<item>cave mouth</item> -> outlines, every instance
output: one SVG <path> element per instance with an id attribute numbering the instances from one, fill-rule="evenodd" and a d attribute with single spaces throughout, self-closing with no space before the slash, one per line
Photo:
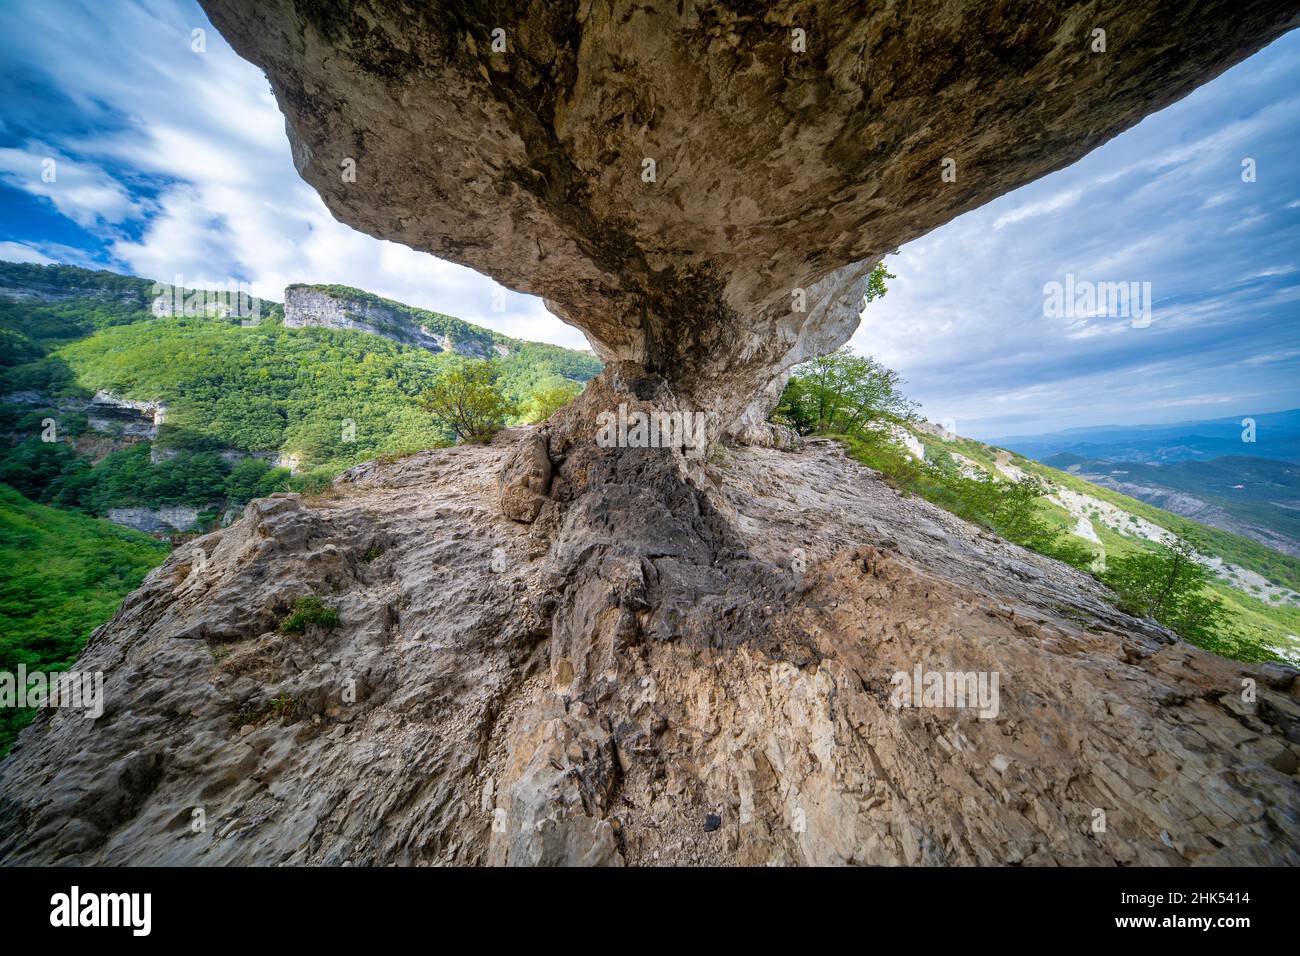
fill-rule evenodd
<path id="1" fill-rule="evenodd" d="M 264 69 L 284 116 L 297 167 L 337 219 L 361 231 L 468 266 L 515 290 L 540 296 L 557 316 L 582 330 L 605 363 L 633 362 L 664 379 L 681 409 L 708 415 L 714 437 L 764 441 L 764 421 L 791 366 L 844 344 L 856 330 L 869 274 L 884 254 L 969 210 L 1069 163 L 1300 24 L 1297 12 L 1267 0 L 1175 6 L 1149 0 L 1066 6 L 1017 3 L 988 10 L 914 0 L 867 12 L 796 0 L 769 9 L 729 3 L 549 3 L 506 12 L 487 2 L 408 4 L 395 0 L 338 6 L 278 0 L 201 0 L 212 21 L 240 55 Z"/>

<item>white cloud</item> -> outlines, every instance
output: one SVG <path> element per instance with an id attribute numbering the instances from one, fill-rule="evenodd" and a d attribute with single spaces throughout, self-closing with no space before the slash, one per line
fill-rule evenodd
<path id="1" fill-rule="evenodd" d="M 29 142 L 22 148 L 0 148 L 0 181 L 30 194 L 48 199 L 60 213 L 84 228 L 93 229 L 103 224 L 118 224 L 138 213 L 128 190 L 95 164 L 70 159 L 59 150 L 39 142 Z"/>
<path id="2" fill-rule="evenodd" d="M 994 220 L 992 228 L 998 230 L 1026 219 L 1049 214 L 1076 204 L 1082 195 L 1083 190 L 1077 189 L 1063 192 L 1042 201 L 1025 203 L 1000 216 Z"/>
<path id="3" fill-rule="evenodd" d="M 45 264 L 50 264 L 55 261 L 29 245 L 20 242 L 2 241 L 0 245 L 0 260 L 11 262 Z"/>
<path id="4" fill-rule="evenodd" d="M 1236 400 L 1234 396 L 1226 395 L 1198 395 L 1193 397 L 1177 400 L 1163 401 L 1155 404 L 1159 407 L 1171 408 L 1178 407 L 1200 406 L 1218 404 L 1229 404 Z"/>
<path id="5" fill-rule="evenodd" d="M 1267 353 L 1250 357 L 1241 361 L 1239 364 L 1246 365 L 1263 365 L 1286 361 L 1295 358 L 1300 357 L 1300 349 L 1289 349 L 1275 353 Z"/>
<path id="6" fill-rule="evenodd" d="M 1295 370 L 1300 327 L 1294 320 L 1300 287 L 1292 265 L 1298 245 L 1293 216 L 1270 215 L 1295 197 L 1295 175 L 1283 162 L 1300 148 L 1294 89 L 1300 77 L 1300 35 L 1291 35 L 1071 166 L 962 216 L 900 250 L 886 265 L 896 276 L 884 298 L 869 305 L 851 345 L 902 372 L 909 393 L 934 422 L 952 416 L 972 437 L 1021 434 L 1087 424 L 1158 422 L 1202 410 L 1220 416 L 1228 404 L 1268 398 L 1272 408 L 1300 406 Z M 1103 316 L 1075 322 L 1044 318 L 1043 284 L 1063 281 L 1067 273 L 1091 282 L 1151 282 L 1153 322 L 1146 328 Z M 1242 183 L 1240 160 L 1247 155 L 1258 160 L 1259 180 Z"/>
<path id="7" fill-rule="evenodd" d="M 300 179 L 293 165 L 283 119 L 262 73 L 236 56 L 193 4 L 139 3 L 92 8 L 77 16 L 52 16 L 44 0 L 26 5 L 31 16 L 46 27 L 32 32 L 37 42 L 25 52 L 33 69 L 46 62 L 60 65 L 48 80 L 84 109 L 93 129 L 113 119 L 112 132 L 83 132 L 68 138 L 67 150 L 89 159 L 60 170 L 58 190 L 40 187 L 38 147 L 0 152 L 0 176 L 26 179 L 28 191 L 47 196 L 63 214 L 106 239 L 110 254 L 132 273 L 169 282 L 180 273 L 191 286 L 247 280 L 258 296 L 279 300 L 290 282 L 344 283 L 421 307 L 442 311 L 515 336 L 580 348 L 589 347 L 585 336 L 547 311 L 539 298 L 511 292 L 470 269 L 363 234 L 335 220 L 317 194 Z M 151 202 L 136 201 L 93 160 L 109 167 L 127 168 L 159 189 Z M 190 30 L 206 27 L 207 51 L 195 54 L 190 47 Z M 141 224 L 132 234 L 103 227 L 129 219 Z M 495 292 L 506 309 L 493 311 Z"/>

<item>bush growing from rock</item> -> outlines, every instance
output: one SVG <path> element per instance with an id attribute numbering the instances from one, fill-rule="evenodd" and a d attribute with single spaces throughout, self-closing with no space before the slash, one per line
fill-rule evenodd
<path id="1" fill-rule="evenodd" d="M 328 630 L 333 628 L 337 625 L 339 618 L 337 610 L 327 606 L 321 598 L 314 596 L 306 596 L 295 601 L 291 612 L 280 624 L 278 630 L 283 633 L 303 633 L 308 624 L 316 624 Z"/>

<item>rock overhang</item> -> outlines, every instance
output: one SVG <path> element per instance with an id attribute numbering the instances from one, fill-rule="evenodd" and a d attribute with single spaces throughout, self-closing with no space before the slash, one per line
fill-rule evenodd
<path id="1" fill-rule="evenodd" d="M 914 0 L 867 10 L 854 3 L 561 2 L 548 4 L 371 2 L 324 4 L 277 0 L 202 0 L 213 21 L 239 53 L 265 69 L 283 111 L 298 168 L 339 219 L 356 228 L 467 265 L 518 291 L 540 295 L 555 314 L 584 331 L 603 360 L 638 362 L 670 383 L 679 401 L 729 421 L 771 401 L 791 364 L 844 343 L 856 328 L 869 269 L 884 254 L 965 212 L 1066 164 L 1203 83 L 1300 22 L 1295 5 L 1271 0 L 1220 2 L 962 3 Z"/>

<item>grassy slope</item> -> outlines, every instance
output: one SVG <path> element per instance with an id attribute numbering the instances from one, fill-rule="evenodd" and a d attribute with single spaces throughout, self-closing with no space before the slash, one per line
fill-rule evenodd
<path id="1" fill-rule="evenodd" d="M 1192 530 L 1207 542 L 1213 552 L 1228 562 L 1255 571 L 1276 584 L 1300 591 L 1300 560 L 1279 553 L 1249 539 L 1186 519 L 1119 493 L 1092 484 L 1076 476 L 1010 453 L 1014 464 L 1049 481 L 1109 503 L 1177 534 Z M 1300 647 L 1300 608 L 1268 602 L 1215 580 L 1210 589 L 1224 603 L 1242 639 L 1235 645 L 1233 656 L 1242 659 L 1281 659 L 1278 648 L 1294 654 Z M 959 453 L 996 475 L 995 465 L 1000 449 L 958 436 L 949 441 L 923 432 L 917 434 L 929 456 L 940 450 Z M 1151 544 L 1138 537 L 1121 534 L 1094 520 L 1093 527 L 1102 543 L 1100 548 L 1079 538 L 1071 539 L 1091 548 L 1095 553 L 1113 556 L 1151 548 Z M 1074 529 L 1075 519 L 1063 508 L 1043 499 L 1039 513 L 1051 526 L 1067 531 Z"/>
<path id="2" fill-rule="evenodd" d="M 6 486 L 0 485 L 0 671 L 13 672 L 21 662 L 30 670 L 66 669 L 74 660 L 92 631 L 111 617 L 126 594 L 136 588 L 148 572 L 164 560 L 170 547 L 141 533 L 106 522 L 33 503 Z M 0 710 L 0 756 L 7 751 L 17 731 L 30 720 L 31 711 Z"/>
<path id="3" fill-rule="evenodd" d="M 1107 502 L 1175 533 L 1194 532 L 1204 539 L 1216 555 L 1231 563 L 1256 572 L 1276 584 L 1300 591 L 1300 560 L 1277 552 L 1253 540 L 1192 521 L 1114 491 L 1090 483 L 1078 477 L 1035 462 L 1016 458 L 1016 464 L 1048 480 Z"/>

